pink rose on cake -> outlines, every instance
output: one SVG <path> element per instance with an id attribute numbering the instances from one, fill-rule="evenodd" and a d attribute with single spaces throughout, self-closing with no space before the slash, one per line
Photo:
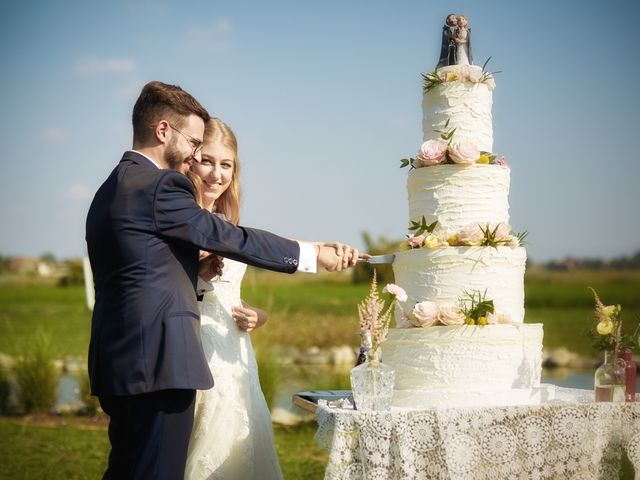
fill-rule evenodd
<path id="1" fill-rule="evenodd" d="M 482 245 L 485 236 L 480 225 L 476 224 L 469 224 L 462 229 L 457 235 L 458 244 L 462 245 L 471 246 L 478 246 Z"/>
<path id="2" fill-rule="evenodd" d="M 436 303 L 428 301 L 425 301 L 416 303 L 408 320 L 416 327 L 423 327 L 432 326 L 438 319 L 438 307 Z"/>
<path id="3" fill-rule="evenodd" d="M 425 241 L 425 239 L 424 235 L 422 235 L 414 236 L 413 234 L 409 234 L 407 239 L 407 243 L 409 247 L 413 249 L 416 248 L 420 248 L 424 245 Z"/>
<path id="4" fill-rule="evenodd" d="M 437 317 L 438 321 L 443 325 L 460 325 L 464 324 L 465 318 L 464 312 L 456 305 L 452 304 L 444 304 L 440 305 Z"/>
<path id="5" fill-rule="evenodd" d="M 446 141 L 440 138 L 425 141 L 418 152 L 416 159 L 424 166 L 435 165 L 441 163 L 445 160 L 448 145 Z"/>
<path id="6" fill-rule="evenodd" d="M 508 162 L 506 157 L 504 156 L 499 156 L 494 160 L 494 164 L 497 165 L 504 166 L 508 167 Z"/>
<path id="7" fill-rule="evenodd" d="M 461 139 L 452 143 L 449 147 L 449 156 L 454 163 L 468 165 L 476 163 L 480 157 L 480 151 L 475 144 L 465 139 Z"/>
<path id="8" fill-rule="evenodd" d="M 501 221 L 497 226 L 497 228 L 494 227 L 491 229 L 495 228 L 496 233 L 495 234 L 495 239 L 502 242 L 511 242 L 511 233 L 512 229 L 511 225 L 507 224 Z"/>

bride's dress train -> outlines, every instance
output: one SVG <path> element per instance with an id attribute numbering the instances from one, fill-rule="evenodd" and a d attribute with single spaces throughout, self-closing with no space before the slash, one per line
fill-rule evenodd
<path id="1" fill-rule="evenodd" d="M 203 345 L 215 383 L 213 389 L 197 392 L 194 425 L 191 437 L 185 476 L 187 480 L 212 479 L 257 479 L 283 479 L 275 449 L 271 417 L 259 383 L 257 365 L 249 334 L 238 329 L 231 315 L 231 307 L 241 305 L 240 284 L 246 268 L 245 264 L 225 259 L 221 281 L 214 283 L 214 291 L 206 293 L 201 304 L 201 332 Z"/>

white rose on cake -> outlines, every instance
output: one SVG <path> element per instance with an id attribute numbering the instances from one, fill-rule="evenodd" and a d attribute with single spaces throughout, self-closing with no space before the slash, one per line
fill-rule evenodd
<path id="1" fill-rule="evenodd" d="M 452 161 L 458 164 L 463 164 L 468 165 L 476 163 L 480 156 L 480 151 L 475 144 L 465 139 L 461 139 L 452 143 L 449 147 L 449 155 Z"/>
<path id="2" fill-rule="evenodd" d="M 438 307 L 436 303 L 428 301 L 425 301 L 416 303 L 408 320 L 416 327 L 425 327 L 433 325 L 438 319 Z"/>
<path id="3" fill-rule="evenodd" d="M 461 309 L 457 305 L 451 304 L 443 304 L 439 306 L 438 316 L 437 314 L 438 321 L 444 325 L 460 325 L 464 324 L 465 320 L 465 316 Z"/>
<path id="4" fill-rule="evenodd" d="M 508 324 L 512 323 L 510 315 L 506 313 L 499 312 L 497 313 L 487 313 L 487 324 Z"/>
<path id="5" fill-rule="evenodd" d="M 466 226 L 458 233 L 457 238 L 459 244 L 469 246 L 480 246 L 483 241 L 485 236 L 483 232 L 481 227 L 477 224 L 470 224 Z"/>
<path id="6" fill-rule="evenodd" d="M 469 69 L 468 77 L 471 82 L 478 83 L 481 81 L 483 74 L 482 70 L 474 69 Z"/>

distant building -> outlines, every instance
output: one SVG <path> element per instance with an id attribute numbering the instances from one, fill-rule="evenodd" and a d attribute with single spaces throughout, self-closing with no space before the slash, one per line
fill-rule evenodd
<path id="1" fill-rule="evenodd" d="M 7 267 L 9 271 L 18 274 L 35 274 L 44 277 L 48 277 L 54 275 L 56 269 L 54 265 L 43 261 L 38 257 L 26 257 L 13 257 L 8 260 Z"/>

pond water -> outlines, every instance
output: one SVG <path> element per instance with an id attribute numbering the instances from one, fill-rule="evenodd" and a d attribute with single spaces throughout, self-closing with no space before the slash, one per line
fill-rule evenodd
<path id="1" fill-rule="evenodd" d="M 286 381 L 281 385 L 275 400 L 275 406 L 286 410 L 292 413 L 301 413 L 291 402 L 292 396 L 300 391 L 311 390 L 328 390 L 333 389 L 338 390 L 349 389 L 349 368 L 337 369 L 322 365 L 284 365 L 281 374 Z M 542 370 L 542 383 L 548 383 L 563 387 L 593 390 L 593 370 L 554 369 L 554 370 Z M 64 375 L 60 380 L 57 406 L 74 406 L 81 405 L 79 384 L 77 378 L 71 375 Z"/>

